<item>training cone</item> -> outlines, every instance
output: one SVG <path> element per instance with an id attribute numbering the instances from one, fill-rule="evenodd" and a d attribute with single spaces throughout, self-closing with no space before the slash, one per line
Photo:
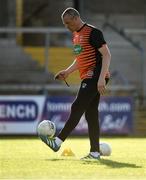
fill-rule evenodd
<path id="1" fill-rule="evenodd" d="M 71 149 L 69 148 L 65 148 L 62 153 L 61 156 L 75 156 L 75 155 Z"/>

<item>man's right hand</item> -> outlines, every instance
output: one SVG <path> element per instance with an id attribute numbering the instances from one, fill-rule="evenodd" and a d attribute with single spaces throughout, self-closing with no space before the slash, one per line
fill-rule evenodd
<path id="1" fill-rule="evenodd" d="M 68 74 L 66 70 L 61 70 L 63 71 L 59 71 L 54 77 L 54 79 L 63 80 L 67 78 L 68 76 Z"/>

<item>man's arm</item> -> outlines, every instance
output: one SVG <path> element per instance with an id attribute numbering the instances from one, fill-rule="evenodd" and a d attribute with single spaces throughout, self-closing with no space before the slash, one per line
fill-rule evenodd
<path id="1" fill-rule="evenodd" d="M 103 94 L 105 90 L 105 77 L 108 72 L 109 72 L 109 68 L 111 57 L 111 55 L 108 47 L 105 40 L 102 32 L 98 29 L 94 28 L 91 33 L 90 38 L 90 43 L 93 47 L 97 48 L 100 53 L 101 53 L 102 57 L 102 64 L 101 71 L 97 85 L 97 88 L 100 94 Z"/>
<path id="2" fill-rule="evenodd" d="M 67 78 L 70 74 L 78 69 L 76 58 L 71 65 L 64 70 L 63 70 L 59 72 L 55 75 L 55 79 L 63 80 Z"/>
<path id="3" fill-rule="evenodd" d="M 68 75 L 77 70 L 78 68 L 76 58 L 71 65 L 64 71 L 66 71 Z"/>
<path id="4" fill-rule="evenodd" d="M 104 45 L 100 48 L 98 49 L 99 51 L 102 55 L 102 64 L 101 71 L 98 82 L 97 86 L 98 90 L 100 93 L 100 94 L 104 94 L 105 88 L 106 83 L 105 85 L 105 79 L 106 75 L 109 70 L 110 63 L 111 59 L 111 55 L 108 47 L 106 44 Z"/>

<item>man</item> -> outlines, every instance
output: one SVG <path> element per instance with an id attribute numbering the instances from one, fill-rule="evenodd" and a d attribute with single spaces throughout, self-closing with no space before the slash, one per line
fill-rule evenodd
<path id="1" fill-rule="evenodd" d="M 62 14 L 61 18 L 65 27 L 69 29 L 73 34 L 73 38 L 74 52 L 77 58 L 73 62 L 67 69 L 63 70 L 56 74 L 55 78 L 61 80 L 65 80 L 73 71 L 79 70 L 81 81 L 80 88 L 76 98 L 71 107 L 71 112 L 67 122 L 66 122 L 64 127 L 58 135 L 58 136 L 53 138 L 49 138 L 45 136 L 40 136 L 43 142 L 44 142 L 54 151 L 58 151 L 61 145 L 65 140 L 78 123 L 83 113 L 85 113 L 85 117 L 87 121 L 88 125 L 89 136 L 90 142 L 90 153 L 86 157 L 82 158 L 86 160 L 93 159 L 97 160 L 100 159 L 99 140 L 99 134 L 100 132 L 99 127 L 98 112 L 98 108 L 100 96 L 104 94 L 106 87 L 106 83 L 109 78 L 109 68 L 111 57 L 110 52 L 106 43 L 103 36 L 102 32 L 94 27 L 85 23 L 81 20 L 79 12 L 73 8 L 67 8 Z"/>

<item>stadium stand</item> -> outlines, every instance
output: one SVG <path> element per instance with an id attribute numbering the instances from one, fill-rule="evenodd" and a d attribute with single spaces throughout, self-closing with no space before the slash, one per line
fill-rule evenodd
<path id="1" fill-rule="evenodd" d="M 48 67 L 49 71 L 50 71 L 54 74 L 55 74 L 59 71 L 66 68 L 67 67 L 73 62 L 74 58 L 74 56 L 71 48 L 63 47 L 53 47 L 49 48 L 49 58 Z M 42 47 L 24 47 L 24 51 L 32 56 L 32 58 L 37 60 L 40 64 L 42 66 L 44 65 L 45 57 L 45 49 Z M 68 82 L 72 84 L 73 85 L 79 84 L 80 80 L 79 75 L 78 77 L 78 72 L 74 72 L 71 77 L 70 75 L 68 78 Z"/>
<path id="2" fill-rule="evenodd" d="M 114 14 L 110 16 L 107 17 L 103 14 L 99 14 L 88 12 L 87 16 L 86 14 L 87 21 L 96 26 L 100 29 L 104 30 L 105 37 L 107 42 L 108 42 L 111 52 L 112 55 L 111 70 L 112 73 L 119 72 L 119 74 L 122 74 L 124 79 L 128 79 L 125 81 L 130 83 L 128 84 L 134 84 L 135 86 L 140 85 L 142 78 L 142 60 L 143 62 L 142 55 L 142 49 L 139 48 L 142 43 L 141 41 L 137 41 L 136 37 L 129 36 L 125 34 L 122 34 L 121 31 L 122 30 L 129 28 L 143 28 L 145 23 L 144 22 L 144 15 L 136 15 Z M 113 30 L 110 26 L 106 26 L 107 22 L 113 25 L 114 29 Z"/>
<path id="3" fill-rule="evenodd" d="M 6 39 L 4 40 L 1 39 L 0 42 L 0 55 L 1 53 L 0 60 L 0 72 L 1 70 L 0 83 L 3 84 L 40 84 L 52 82 L 53 76 L 51 73 L 44 71 L 44 68 L 42 67 L 35 61 L 27 54 L 26 54 L 20 46 L 16 44 L 17 43 L 13 40 Z"/>

